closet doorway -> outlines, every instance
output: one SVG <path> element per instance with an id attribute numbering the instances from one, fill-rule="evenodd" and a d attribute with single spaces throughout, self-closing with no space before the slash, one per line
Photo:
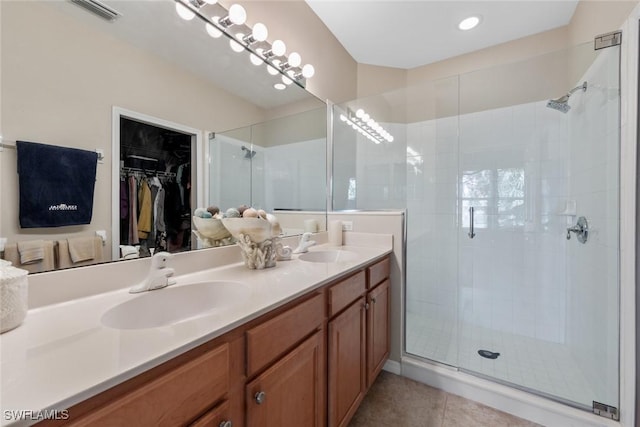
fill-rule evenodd
<path id="1" fill-rule="evenodd" d="M 196 243 L 192 236 L 192 212 L 201 200 L 197 153 L 201 152 L 201 132 L 195 129 L 142 114 L 114 107 L 113 115 L 112 220 L 112 255 L 114 260 L 152 256 L 154 252 L 165 251 L 173 253 L 196 249 Z"/>

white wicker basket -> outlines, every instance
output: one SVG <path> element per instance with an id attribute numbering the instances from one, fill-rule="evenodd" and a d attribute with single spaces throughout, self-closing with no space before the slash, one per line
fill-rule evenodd
<path id="1" fill-rule="evenodd" d="M 0 267 L 0 334 L 15 328 L 21 324 L 26 316 L 28 308 L 28 282 L 27 278 L 28 272 L 24 270 L 10 266 Z"/>

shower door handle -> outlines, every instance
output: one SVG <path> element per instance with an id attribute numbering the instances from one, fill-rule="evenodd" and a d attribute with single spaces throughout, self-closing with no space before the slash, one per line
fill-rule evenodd
<path id="1" fill-rule="evenodd" d="M 469 238 L 473 239 L 475 236 L 476 235 L 474 231 L 474 207 L 470 207 L 469 210 L 470 226 L 468 234 Z"/>

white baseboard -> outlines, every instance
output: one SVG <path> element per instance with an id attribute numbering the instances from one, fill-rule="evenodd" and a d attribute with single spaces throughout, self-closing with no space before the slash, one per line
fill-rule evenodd
<path id="1" fill-rule="evenodd" d="M 529 393 L 467 374 L 456 369 L 442 365 L 424 362 L 407 357 L 403 357 L 401 364 L 401 375 L 453 394 L 458 395 L 521 418 L 532 421 L 547 427 L 623 427 L 622 423 L 614 421 Z"/>
<path id="2" fill-rule="evenodd" d="M 395 361 L 391 360 L 387 360 L 384 365 L 382 369 L 388 372 L 398 375 L 402 375 L 402 366 L 400 362 Z"/>

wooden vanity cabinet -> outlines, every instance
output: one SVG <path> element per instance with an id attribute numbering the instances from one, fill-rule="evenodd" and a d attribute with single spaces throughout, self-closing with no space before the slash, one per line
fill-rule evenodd
<path id="1" fill-rule="evenodd" d="M 346 426 L 352 418 L 369 388 L 382 368 L 389 354 L 389 258 L 387 257 L 363 270 L 333 285 L 328 288 L 329 314 L 328 335 L 328 427 Z"/>
<path id="2" fill-rule="evenodd" d="M 42 421 L 39 426 L 67 425 L 76 426 L 128 426 L 259 427 L 305 427 L 346 426 L 389 355 L 389 257 L 381 260 L 284 305 L 231 331 L 70 408 L 68 420 Z"/>
<path id="3" fill-rule="evenodd" d="M 390 258 L 387 257 L 382 260 L 372 265 L 367 268 L 367 283 L 369 291 L 367 294 L 368 309 L 367 316 L 367 387 L 371 386 L 382 369 L 390 353 Z"/>
<path id="4" fill-rule="evenodd" d="M 40 425 L 101 426 L 182 426 L 192 424 L 204 426 L 197 418 L 209 410 L 221 421 L 232 419 L 233 382 L 237 382 L 241 373 L 235 359 L 242 358 L 242 343 L 230 335 L 224 338 L 207 343 L 137 376 L 69 409 L 69 419 L 65 421 L 45 421 Z M 235 404 L 236 412 L 242 406 Z"/>
<path id="5" fill-rule="evenodd" d="M 323 290 L 315 293 L 312 297 L 247 331 L 247 374 L 250 380 L 246 387 L 246 418 L 248 427 L 271 427 L 296 426 L 321 427 L 325 425 L 326 413 L 326 379 L 325 368 L 326 364 L 325 337 L 325 294 Z"/>
<path id="6" fill-rule="evenodd" d="M 390 349 L 390 280 L 386 279 L 367 294 L 367 300 L 369 303 L 367 313 L 367 387 L 371 387 L 374 381 L 382 369 L 389 355 Z"/>

